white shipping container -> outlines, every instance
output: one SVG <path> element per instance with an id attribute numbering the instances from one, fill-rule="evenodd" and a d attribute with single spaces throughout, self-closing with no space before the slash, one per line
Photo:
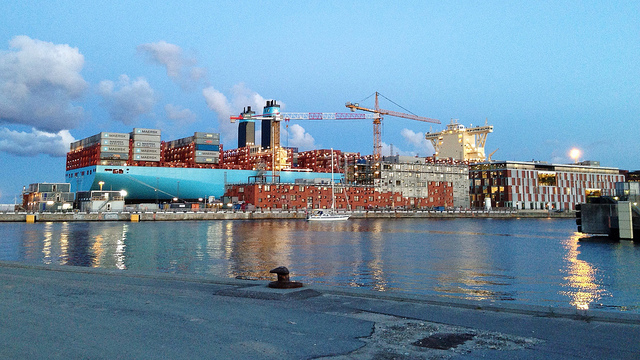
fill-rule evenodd
<path id="1" fill-rule="evenodd" d="M 134 154 L 134 160 L 137 161 L 146 161 L 159 162 L 160 160 L 160 155 L 154 155 L 138 154 Z"/>
<path id="2" fill-rule="evenodd" d="M 156 155 L 160 155 L 161 153 L 161 149 L 147 148 L 140 148 L 134 147 L 133 150 L 133 152 L 137 154 Z"/>
<path id="3" fill-rule="evenodd" d="M 118 146 L 124 147 L 128 147 L 129 146 L 129 142 L 128 140 L 114 139 L 102 139 L 101 141 L 101 145 Z"/>
<path id="4" fill-rule="evenodd" d="M 100 155 L 100 159 L 104 159 L 121 160 L 128 160 L 129 158 L 129 154 L 127 153 L 115 153 L 105 152 L 101 152 Z"/>
<path id="5" fill-rule="evenodd" d="M 100 132 L 102 133 L 98 134 L 99 138 L 119 139 L 129 140 L 129 138 L 130 138 L 128 133 L 120 133 L 104 132 Z"/>
<path id="6" fill-rule="evenodd" d="M 102 146 L 101 148 L 101 152 L 121 153 L 127 153 L 129 152 L 129 148 L 128 147 L 120 146 Z"/>
<path id="7" fill-rule="evenodd" d="M 196 156 L 195 159 L 195 163 L 217 163 L 219 162 L 219 158 L 217 157 L 200 157 Z"/>
<path id="8" fill-rule="evenodd" d="M 119 166 L 126 166 L 126 163 L 128 163 L 124 160 L 100 160 L 99 165 Z"/>
<path id="9" fill-rule="evenodd" d="M 196 156 L 199 157 L 219 157 L 219 151 L 206 151 L 196 150 Z"/>
<path id="10" fill-rule="evenodd" d="M 139 141 L 135 141 L 134 143 L 134 147 L 139 148 L 151 148 L 160 149 L 161 147 L 161 143 L 159 142 L 149 142 Z"/>
<path id="11" fill-rule="evenodd" d="M 162 140 L 161 139 L 160 135 L 147 135 L 134 134 L 133 133 L 132 138 L 134 141 L 142 141 L 159 142 Z"/>
<path id="12" fill-rule="evenodd" d="M 155 135 L 160 136 L 161 134 L 161 130 L 157 129 L 138 128 L 134 128 L 133 130 L 133 134 L 144 135 Z"/>

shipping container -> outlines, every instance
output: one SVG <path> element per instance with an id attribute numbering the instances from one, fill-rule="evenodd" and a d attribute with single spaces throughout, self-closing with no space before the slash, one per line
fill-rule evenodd
<path id="1" fill-rule="evenodd" d="M 102 132 L 97 135 L 100 138 L 118 139 L 122 139 L 127 140 L 130 138 L 128 133 L 118 133 L 106 132 Z"/>
<path id="2" fill-rule="evenodd" d="M 209 151 L 219 151 L 219 145 L 213 145 L 199 144 L 195 146 L 196 150 Z"/>
<path id="3" fill-rule="evenodd" d="M 219 138 L 217 139 L 210 139 L 194 138 L 193 141 L 195 144 L 200 145 L 202 144 L 207 145 L 219 145 Z"/>
<path id="4" fill-rule="evenodd" d="M 138 128 L 134 128 L 132 134 L 136 135 L 148 135 L 161 136 L 161 130 L 157 129 Z"/>
<path id="5" fill-rule="evenodd" d="M 196 156 L 201 157 L 219 157 L 220 155 L 218 151 L 206 151 L 196 150 Z"/>
<path id="6" fill-rule="evenodd" d="M 147 135 L 134 134 L 133 133 L 132 138 L 134 141 L 140 141 L 159 142 L 162 140 L 161 139 L 160 135 Z"/>
<path id="7" fill-rule="evenodd" d="M 195 163 L 217 163 L 219 162 L 219 158 L 217 157 L 202 157 L 196 156 L 195 159 Z"/>
<path id="8" fill-rule="evenodd" d="M 125 166 L 127 165 L 125 160 L 101 160 L 98 165 L 118 166 Z"/>
<path id="9" fill-rule="evenodd" d="M 129 146 L 129 142 L 128 140 L 114 139 L 102 139 L 101 141 L 101 145 L 116 146 L 127 147 Z"/>
<path id="10" fill-rule="evenodd" d="M 161 142 L 151 142 L 135 141 L 134 143 L 134 147 L 137 148 L 146 148 L 161 149 Z"/>
<path id="11" fill-rule="evenodd" d="M 127 153 L 121 153 L 105 152 L 101 152 L 100 155 L 100 159 L 103 160 L 128 160 L 129 158 L 129 154 Z"/>
<path id="12" fill-rule="evenodd" d="M 139 154 L 154 155 L 160 155 L 161 153 L 161 149 L 147 148 L 138 148 L 134 147 L 133 149 L 133 153 Z"/>
<path id="13" fill-rule="evenodd" d="M 127 153 L 129 152 L 129 148 L 128 147 L 120 146 L 102 146 L 101 148 L 101 152 L 121 153 Z"/>
<path id="14" fill-rule="evenodd" d="M 196 132 L 194 134 L 194 138 L 199 139 L 207 139 L 218 140 L 219 143 L 220 138 L 220 134 L 218 133 L 197 132 Z"/>
<path id="15" fill-rule="evenodd" d="M 138 154 L 134 154 L 134 160 L 137 161 L 148 161 L 159 162 L 160 160 L 160 155 L 152 155 Z"/>

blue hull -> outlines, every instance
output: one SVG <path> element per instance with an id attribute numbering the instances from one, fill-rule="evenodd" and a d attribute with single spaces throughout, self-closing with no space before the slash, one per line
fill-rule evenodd
<path id="1" fill-rule="evenodd" d="M 144 201 L 169 200 L 175 197 L 182 199 L 196 199 L 211 196 L 218 198 L 223 197 L 225 184 L 247 183 L 250 176 L 258 176 L 258 171 L 246 170 L 185 168 L 153 167 L 120 166 L 108 166 L 96 165 L 67 171 L 65 175 L 65 181 L 71 184 L 71 192 L 99 190 L 101 181 L 103 190 L 127 190 L 127 199 Z M 292 183 L 297 179 L 331 178 L 331 173 L 300 172 L 292 171 L 280 171 L 280 181 L 284 183 Z"/>

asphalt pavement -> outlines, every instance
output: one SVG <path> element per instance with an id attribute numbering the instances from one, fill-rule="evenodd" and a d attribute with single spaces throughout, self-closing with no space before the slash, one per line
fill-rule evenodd
<path id="1" fill-rule="evenodd" d="M 268 282 L 210 277 L 134 272 L 63 266 L 26 265 L 21 263 L 0 262 L 0 359 L 481 359 L 640 359 L 640 314 L 620 312 L 527 306 L 506 303 L 470 301 L 359 289 L 306 286 L 296 289 L 273 289 L 266 286 Z"/>

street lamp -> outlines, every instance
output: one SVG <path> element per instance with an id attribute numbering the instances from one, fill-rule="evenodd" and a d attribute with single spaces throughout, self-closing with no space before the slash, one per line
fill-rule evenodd
<path id="1" fill-rule="evenodd" d="M 103 185 L 106 183 L 103 181 L 99 181 L 99 190 L 102 191 Z"/>

